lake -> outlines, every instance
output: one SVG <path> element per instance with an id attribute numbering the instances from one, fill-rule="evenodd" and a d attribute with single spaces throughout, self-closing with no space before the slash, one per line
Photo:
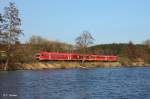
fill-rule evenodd
<path id="1" fill-rule="evenodd" d="M 0 99 L 150 99 L 150 68 L 148 67 L 142 67 L 138 68 L 103 68 L 81 69 L 73 69 L 43 70 L 37 70 L 33 71 L 31 70 L 9 71 L 8 72 L 4 71 L 0 72 Z"/>

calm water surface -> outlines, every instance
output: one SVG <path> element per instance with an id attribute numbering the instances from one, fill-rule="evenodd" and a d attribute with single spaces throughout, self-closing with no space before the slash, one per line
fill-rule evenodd
<path id="1" fill-rule="evenodd" d="M 81 69 L 57 70 L 53 70 L 33 71 L 18 71 L 0 72 L 0 99 L 150 99 L 150 68 L 146 67 L 142 67 L 144 68 L 113 68 Z"/>

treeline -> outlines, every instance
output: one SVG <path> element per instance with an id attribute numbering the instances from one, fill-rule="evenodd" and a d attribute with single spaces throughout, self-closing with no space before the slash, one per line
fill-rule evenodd
<path id="1" fill-rule="evenodd" d="M 150 40 L 147 40 L 145 41 L 141 44 L 134 44 L 130 41 L 129 43 L 124 43 L 116 44 L 118 43 L 111 44 L 95 45 L 96 46 L 89 47 L 90 52 L 92 53 L 104 55 L 116 55 L 120 57 L 120 61 L 123 62 L 137 62 L 142 61 L 140 62 L 150 63 Z"/>
<path id="2" fill-rule="evenodd" d="M 70 44 L 64 43 L 65 42 L 55 41 L 49 40 L 45 38 L 38 36 L 33 35 L 26 44 L 30 45 L 32 48 L 32 50 L 37 51 L 42 51 L 57 52 L 71 52 L 73 48 L 74 47 Z"/>

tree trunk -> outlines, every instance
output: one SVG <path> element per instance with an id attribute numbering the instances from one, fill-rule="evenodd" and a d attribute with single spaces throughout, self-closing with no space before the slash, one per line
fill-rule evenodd
<path id="1" fill-rule="evenodd" d="M 4 66 L 4 69 L 5 71 L 8 70 L 8 66 L 10 61 L 10 54 L 11 44 L 8 44 L 8 49 L 6 53 L 7 54 L 7 58 L 6 62 Z"/>
<path id="2" fill-rule="evenodd" d="M 5 71 L 8 70 L 9 58 L 7 58 L 7 60 L 4 66 L 4 69 Z"/>

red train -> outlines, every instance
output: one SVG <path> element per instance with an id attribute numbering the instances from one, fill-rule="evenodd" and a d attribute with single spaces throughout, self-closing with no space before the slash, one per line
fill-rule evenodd
<path id="1" fill-rule="evenodd" d="M 118 61 L 118 56 L 110 55 L 98 55 L 86 54 L 82 54 L 68 53 L 54 52 L 41 52 L 36 55 L 36 59 L 40 60 L 41 61 Z"/>

